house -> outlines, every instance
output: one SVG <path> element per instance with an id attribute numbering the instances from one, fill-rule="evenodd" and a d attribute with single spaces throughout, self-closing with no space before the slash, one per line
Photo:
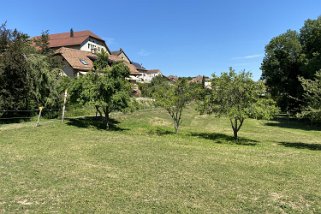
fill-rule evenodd
<path id="1" fill-rule="evenodd" d="M 128 62 L 128 63 L 132 64 L 131 60 L 129 58 L 123 50 L 121 47 L 120 50 L 116 51 L 112 51 L 111 54 L 111 55 L 116 56 L 124 61 Z"/>
<path id="2" fill-rule="evenodd" d="M 134 82 L 146 83 L 150 83 L 153 78 L 159 75 L 162 75 L 160 71 L 155 69 L 149 70 L 143 67 L 142 64 L 137 63 L 130 60 L 128 56 L 124 51 L 122 48 L 117 51 L 112 51 L 110 57 L 112 59 L 117 59 L 118 61 L 120 60 L 126 63 L 129 63 L 130 65 L 130 69 L 131 69 L 136 72 L 131 72 L 131 81 Z M 134 68 L 135 66 L 135 70 Z"/>
<path id="3" fill-rule="evenodd" d="M 69 48 L 62 47 L 55 51 L 55 55 L 59 55 L 62 57 L 64 74 L 70 77 L 74 77 L 86 74 L 88 72 L 93 69 L 94 65 L 93 63 L 97 57 L 96 55 L 90 52 Z"/>
<path id="4" fill-rule="evenodd" d="M 70 32 L 59 33 L 55 34 L 50 34 L 48 40 L 49 43 L 49 47 L 54 50 L 57 50 L 62 47 L 74 49 L 84 51 L 95 53 L 98 53 L 104 50 L 105 51 L 109 54 L 111 54 L 111 53 L 108 47 L 103 39 L 92 32 L 88 30 L 81 31 L 75 32 L 71 29 Z M 40 36 L 35 37 L 31 40 L 35 40 L 40 38 Z"/>
<path id="5" fill-rule="evenodd" d="M 92 70 L 93 70 L 94 66 L 94 62 L 97 58 L 97 55 L 91 52 L 85 51 L 69 48 L 62 47 L 55 51 L 55 54 L 61 56 L 63 60 L 63 68 L 65 75 L 72 77 L 83 75 Z M 139 74 L 139 73 L 135 67 L 135 66 L 125 61 L 119 57 L 110 54 L 109 59 L 110 63 L 120 62 L 121 61 L 128 67 L 130 72 L 130 76 L 135 76 Z"/>
<path id="6" fill-rule="evenodd" d="M 205 76 L 199 75 L 191 79 L 189 82 L 190 83 L 203 84 L 203 87 L 208 88 L 210 89 L 211 87 L 211 82 L 210 78 Z"/>
<path id="7" fill-rule="evenodd" d="M 173 75 L 169 75 L 168 77 L 167 75 L 167 79 L 172 82 L 177 82 L 179 78 L 178 77 Z"/>

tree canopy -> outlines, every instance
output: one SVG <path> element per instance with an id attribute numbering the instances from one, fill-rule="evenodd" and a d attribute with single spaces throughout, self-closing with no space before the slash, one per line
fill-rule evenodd
<path id="1" fill-rule="evenodd" d="M 191 95 L 187 81 L 183 79 L 181 79 L 174 83 L 158 78 L 153 83 L 152 92 L 152 96 L 155 100 L 155 105 L 165 109 L 173 120 L 175 132 L 178 133 L 179 127 L 182 121 L 182 114 L 183 110 L 191 99 Z"/>
<path id="2" fill-rule="evenodd" d="M 5 23 L 0 28 L 0 84 L 1 110 L 10 110 L 5 112 L 6 116 L 17 114 L 19 114 L 13 110 L 31 110 L 41 106 L 49 108 L 57 107 L 58 103 L 55 100 L 59 99 L 59 94 L 56 89 L 58 82 L 60 69 L 58 65 L 54 63 L 50 63 L 51 56 L 38 53 L 31 45 L 28 35 L 15 30 L 6 29 Z"/>
<path id="3" fill-rule="evenodd" d="M 265 48 L 265 56 L 262 63 L 262 80 L 264 80 L 267 87 L 272 96 L 284 112 L 294 113 L 299 112 L 305 101 L 303 95 L 304 92 L 299 77 L 310 79 L 312 79 L 317 71 L 321 69 L 321 16 L 315 20 L 310 19 L 305 22 L 299 33 L 295 31 L 289 30 L 285 33 L 273 38 Z"/>
<path id="4" fill-rule="evenodd" d="M 266 93 L 263 83 L 253 81 L 250 73 L 244 71 L 238 74 L 230 67 L 230 71 L 222 73 L 219 77 L 213 74 L 212 83 L 212 88 L 210 92 L 200 104 L 199 110 L 203 113 L 222 115 L 226 116 L 230 121 L 235 140 L 238 140 L 238 133 L 243 125 L 245 119 L 251 117 L 251 118 L 270 119 L 277 111 L 275 104 L 272 100 L 268 99 Z M 261 106 L 266 105 L 268 106 Z"/>
<path id="5" fill-rule="evenodd" d="M 108 61 L 108 57 L 103 53 L 97 57 L 101 59 L 95 64 L 99 70 L 89 72 L 89 73 L 74 80 L 71 89 L 71 99 L 79 102 L 83 104 L 87 103 L 94 106 L 96 110 L 103 117 L 107 130 L 110 125 L 110 113 L 114 111 L 121 111 L 125 109 L 129 106 L 130 100 L 130 93 L 131 85 L 126 79 L 129 75 L 129 71 L 127 66 L 122 63 L 114 64 L 110 66 L 105 63 Z M 106 67 L 102 67 L 103 64 Z"/>

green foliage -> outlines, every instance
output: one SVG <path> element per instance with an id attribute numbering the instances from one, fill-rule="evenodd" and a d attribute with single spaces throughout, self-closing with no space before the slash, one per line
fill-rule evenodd
<path id="1" fill-rule="evenodd" d="M 305 79 L 301 77 L 300 80 L 304 89 L 304 96 L 307 101 L 307 105 L 304 107 L 302 111 L 298 116 L 301 117 L 307 118 L 314 122 L 321 122 L 321 70 L 316 73 L 314 80 Z"/>
<path id="2" fill-rule="evenodd" d="M 57 88 L 60 70 L 56 63 L 51 60 L 51 56 L 36 53 L 34 48 L 31 45 L 28 36 L 16 30 L 9 30 L 3 24 L 0 29 L 0 56 L 0 84 L 1 110 L 11 110 L 10 112 L 6 112 L 6 116 L 20 115 L 23 113 L 12 112 L 12 110 L 32 110 L 40 106 L 47 108 L 56 108 L 59 104 L 59 95 Z M 26 114 L 30 115 L 30 112 Z"/>
<path id="3" fill-rule="evenodd" d="M 151 82 L 152 83 L 140 83 L 138 84 L 139 88 L 141 91 L 143 97 L 152 97 L 152 96 L 159 85 L 165 84 L 167 83 L 164 83 L 169 81 L 164 77 L 161 75 L 154 77 Z"/>
<path id="4" fill-rule="evenodd" d="M 283 111 L 298 111 L 301 103 L 300 101 L 302 97 L 302 88 L 298 79 L 298 76 L 303 75 L 302 71 L 299 69 L 303 62 L 302 47 L 299 40 L 299 36 L 297 32 L 289 30 L 285 33 L 278 36 L 272 39 L 265 49 L 265 56 L 261 67 L 262 71 L 262 78 L 265 82 L 272 96 L 277 102 Z"/>
<path id="5" fill-rule="evenodd" d="M 175 132 L 177 133 L 181 123 L 181 119 L 183 110 L 191 99 L 191 95 L 190 92 L 189 87 L 186 80 L 181 79 L 174 83 L 173 84 L 167 81 L 164 81 L 159 78 L 153 82 L 152 95 L 154 99 L 155 97 L 155 102 L 156 106 L 159 106 L 163 108 L 168 112 L 172 119 L 174 123 Z"/>
<path id="6" fill-rule="evenodd" d="M 53 53 L 52 49 L 50 49 L 49 44 L 49 31 L 47 30 L 45 31 L 43 31 L 40 37 L 40 38 L 34 40 L 35 45 L 37 46 L 38 50 L 39 53 L 44 55 L 48 55 Z"/>
<path id="7" fill-rule="evenodd" d="M 100 71 L 104 69 L 109 66 L 108 59 L 108 53 L 106 51 L 102 50 L 103 51 L 97 54 L 97 58 L 94 62 L 94 70 Z"/>
<path id="8" fill-rule="evenodd" d="M 209 95 L 206 96 L 199 109 L 203 113 L 207 113 L 209 114 L 214 113 L 218 115 L 225 115 L 229 118 L 236 141 L 238 137 L 237 135 L 242 126 L 245 119 L 251 117 L 255 117 L 263 119 L 270 119 L 276 111 L 272 101 L 265 99 L 260 99 L 261 96 L 265 94 L 264 87 L 261 82 L 254 82 L 251 78 L 251 74 L 247 72 L 242 72 L 238 75 L 231 67 L 229 73 L 222 73 L 220 77 L 213 75 L 212 84 L 212 88 Z M 263 108 L 262 104 L 271 104 L 271 107 L 267 106 Z"/>
<path id="9" fill-rule="evenodd" d="M 257 119 L 260 120 L 264 119 L 267 120 L 273 119 L 275 116 L 276 115 L 280 113 L 280 109 L 277 107 L 277 103 L 272 99 L 271 99 L 263 97 L 261 98 L 259 98 L 253 107 L 253 112 L 248 116 L 251 118 Z"/>
<path id="10" fill-rule="evenodd" d="M 302 45 L 303 51 L 306 57 L 304 65 L 302 69 L 304 72 L 304 77 L 307 78 L 312 79 L 317 71 L 321 69 L 321 16 L 315 20 L 311 20 L 311 19 L 306 20 L 303 27 L 301 28 L 300 33 L 300 41 Z"/>
<path id="11" fill-rule="evenodd" d="M 305 106 L 305 102 L 303 94 L 304 92 L 299 79 L 301 77 L 308 79 L 312 79 L 317 71 L 321 69 L 321 16 L 315 20 L 307 20 L 299 33 L 290 30 L 272 39 L 268 45 L 266 46 L 265 55 L 262 65 L 262 78 L 266 83 L 268 89 L 272 96 L 277 102 L 281 109 L 290 113 L 295 113 L 300 111 L 300 108 Z"/>
<path id="12" fill-rule="evenodd" d="M 104 113 L 104 121 L 106 125 L 106 128 L 109 128 L 109 114 L 114 111 L 122 111 L 130 106 L 130 91 L 131 87 L 129 82 L 125 78 L 129 77 L 129 72 L 128 67 L 121 63 L 105 68 L 99 72 L 91 72 L 74 80 L 71 89 L 71 100 L 79 102 L 83 104 L 89 104 L 95 107 L 97 112 L 102 117 Z"/>

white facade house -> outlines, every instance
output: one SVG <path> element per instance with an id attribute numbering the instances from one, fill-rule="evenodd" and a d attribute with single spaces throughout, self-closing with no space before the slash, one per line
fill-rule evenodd
<path id="1" fill-rule="evenodd" d="M 96 38 L 88 37 L 80 46 L 80 50 L 85 51 L 91 52 L 94 53 L 101 53 L 103 51 L 108 52 L 107 48 L 104 42 L 100 40 L 94 39 Z"/>
<path id="2" fill-rule="evenodd" d="M 162 75 L 160 71 L 158 70 L 147 70 L 143 71 L 141 70 L 137 76 L 138 80 L 137 82 L 146 83 L 150 83 L 154 77 Z"/>

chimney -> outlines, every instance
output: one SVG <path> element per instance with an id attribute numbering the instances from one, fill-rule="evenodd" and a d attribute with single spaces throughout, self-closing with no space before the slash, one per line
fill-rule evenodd
<path id="1" fill-rule="evenodd" d="M 70 30 L 70 37 L 74 37 L 74 32 L 72 28 Z"/>

